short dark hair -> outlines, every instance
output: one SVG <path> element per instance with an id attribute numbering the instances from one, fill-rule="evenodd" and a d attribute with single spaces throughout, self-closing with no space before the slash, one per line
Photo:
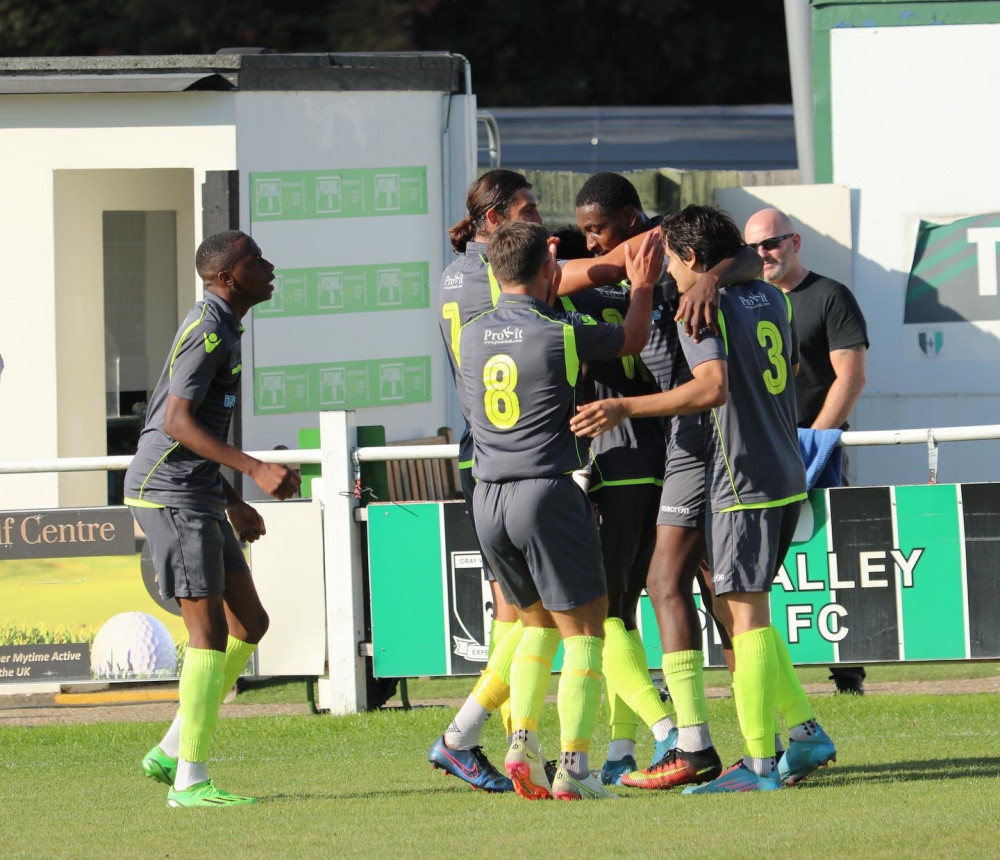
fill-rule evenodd
<path id="1" fill-rule="evenodd" d="M 588 250 L 586 235 L 575 225 L 565 225 L 554 230 L 551 235 L 560 240 L 557 250 L 558 259 L 565 260 L 588 258 L 593 256 L 592 252 Z"/>
<path id="2" fill-rule="evenodd" d="M 241 231 L 232 230 L 213 234 L 205 238 L 199 246 L 196 252 L 195 263 L 198 274 L 206 282 L 211 282 L 220 271 L 231 269 L 238 257 L 236 247 L 240 240 L 251 237 Z"/>
<path id="3" fill-rule="evenodd" d="M 533 187 L 522 174 L 506 169 L 498 168 L 486 172 L 470 185 L 467 194 L 466 208 L 468 215 L 449 229 L 449 236 L 455 253 L 464 253 L 467 244 L 482 227 L 488 210 L 492 208 L 497 210 L 500 215 L 505 215 L 513 201 L 514 195 L 521 189 L 529 189 Z"/>
<path id="4" fill-rule="evenodd" d="M 501 285 L 514 284 L 526 284 L 532 281 L 538 273 L 548 253 L 548 245 L 549 233 L 543 226 L 529 222 L 511 221 L 500 226 L 490 239 L 487 248 L 487 257 L 495 275 Z"/>
<path id="5" fill-rule="evenodd" d="M 576 208 L 594 204 L 606 212 L 619 212 L 630 204 L 638 211 L 642 211 L 642 205 L 637 191 L 633 184 L 621 174 L 610 172 L 601 172 L 591 176 L 583 185 L 576 197 Z"/>
<path id="6" fill-rule="evenodd" d="M 691 204 L 679 212 L 664 217 L 661 226 L 669 253 L 685 259 L 693 254 L 698 262 L 709 270 L 722 260 L 735 255 L 745 245 L 741 233 L 729 214 L 718 208 Z"/>

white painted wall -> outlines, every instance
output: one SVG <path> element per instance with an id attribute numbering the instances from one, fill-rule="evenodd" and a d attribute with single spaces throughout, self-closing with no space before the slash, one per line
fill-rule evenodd
<path id="1" fill-rule="evenodd" d="M 946 219 L 1000 211 L 1000 160 L 996 155 L 1000 115 L 1000 25 L 951 25 L 928 27 L 844 28 L 831 31 L 831 77 L 833 181 L 856 188 L 854 289 L 868 320 L 872 345 L 868 359 L 868 384 L 855 413 L 855 430 L 998 423 L 1000 419 L 1000 384 L 995 363 L 1000 357 L 1000 326 L 996 323 L 955 323 L 933 326 L 945 332 L 945 349 L 935 358 L 924 357 L 908 342 L 917 335 L 902 325 L 905 291 L 919 220 Z M 927 480 L 926 452 L 920 445 L 860 450 L 857 455 L 859 480 L 866 483 L 919 483 Z M 1000 443 L 953 443 L 942 450 L 939 481 L 1000 480 Z M 948 358 L 948 343 L 977 339 L 978 359 Z"/>
<path id="2" fill-rule="evenodd" d="M 441 271 L 451 258 L 445 229 L 461 216 L 466 188 L 475 176 L 475 97 L 448 97 L 438 93 L 388 92 L 334 92 L 286 94 L 278 93 L 240 93 L 235 96 L 242 225 L 250 228 L 265 255 L 278 269 L 373 264 L 391 261 L 428 261 L 430 269 L 430 305 L 428 309 L 294 317 L 255 321 L 248 317 L 243 342 L 244 366 L 251 367 L 424 355 L 431 356 L 431 402 L 357 410 L 357 424 L 383 424 L 390 440 L 428 436 L 449 421 L 449 395 L 453 384 L 437 325 L 437 289 Z M 250 223 L 250 175 L 256 172 L 366 168 L 427 167 L 427 214 Z M 250 450 L 265 450 L 280 444 L 296 448 L 299 429 L 319 427 L 318 412 L 263 415 L 253 413 L 253 373 L 243 372 L 243 445 Z M 253 498 L 255 489 L 246 481 L 243 492 Z"/>
<path id="3" fill-rule="evenodd" d="M 76 428 L 73 405 L 60 402 L 61 393 L 73 389 L 73 375 L 81 366 L 62 350 L 56 324 L 55 170 L 116 170 L 158 168 L 183 168 L 190 171 L 187 195 L 200 203 L 201 187 L 206 170 L 232 169 L 236 162 L 233 96 L 215 93 L 144 95 L 0 96 L 0 163 L 4 164 L 3 204 L 0 208 L 0 233 L 4 238 L 4 278 L 0 288 L 0 350 L 7 365 L 0 383 L 0 458 L 15 459 L 63 455 Z M 43 507 L 74 503 L 81 497 L 67 488 L 65 500 L 60 497 L 60 485 L 72 486 L 73 480 L 55 475 L 0 476 L 0 499 L 5 507 Z M 190 260 L 177 271 L 190 288 L 179 292 L 178 305 L 187 308 L 198 296 L 199 288 Z M 201 217 L 187 220 L 193 244 L 201 239 Z M 103 436 L 100 444 L 90 439 L 81 454 L 103 455 Z M 67 284 L 71 287 L 75 259 L 65 260 Z M 104 503 L 96 497 L 87 503 Z"/>

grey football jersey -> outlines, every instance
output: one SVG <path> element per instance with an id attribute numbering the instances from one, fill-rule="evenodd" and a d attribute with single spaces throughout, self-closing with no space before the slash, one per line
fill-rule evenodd
<path id="1" fill-rule="evenodd" d="M 461 327 L 475 317 L 494 307 L 501 290 L 486 260 L 486 243 L 469 241 L 464 253 L 460 254 L 443 272 L 440 284 L 438 321 L 455 381 L 459 385 L 457 357 Z M 471 431 L 467 423 L 460 440 L 459 465 L 462 469 L 471 466 L 473 447 Z"/>
<path id="2" fill-rule="evenodd" d="M 712 410 L 707 422 L 706 455 L 708 472 L 706 489 L 712 513 L 744 508 L 779 506 L 804 497 L 806 489 L 805 472 L 797 440 L 795 394 L 791 368 L 798 360 L 798 344 L 791 318 L 791 305 L 780 289 L 760 281 L 730 287 L 719 292 L 719 336 L 703 331 L 699 344 L 681 333 L 681 345 L 692 371 L 707 360 L 720 359 L 728 361 L 728 403 Z"/>
<path id="3" fill-rule="evenodd" d="M 588 463 L 590 447 L 568 429 L 571 416 L 575 413 L 577 380 L 580 362 L 616 357 L 624 342 L 624 328 L 574 313 L 556 314 L 550 306 L 531 297 L 503 294 L 495 307 L 462 327 L 459 354 L 461 377 L 460 394 L 464 413 L 471 426 L 474 443 L 473 475 L 480 480 L 494 482 L 553 476 L 568 473 Z"/>
<path id="4" fill-rule="evenodd" d="M 223 516 L 226 502 L 218 464 L 190 451 L 163 431 L 167 396 L 171 394 L 197 403 L 194 415 L 210 434 L 221 441 L 226 441 L 240 386 L 242 325 L 227 303 L 213 293 L 206 291 L 204 300 L 196 304 L 188 314 L 177 333 L 158 382 L 151 397 L 144 427 L 140 435 L 137 452 L 126 473 L 124 487 L 126 505 L 185 508 Z"/>

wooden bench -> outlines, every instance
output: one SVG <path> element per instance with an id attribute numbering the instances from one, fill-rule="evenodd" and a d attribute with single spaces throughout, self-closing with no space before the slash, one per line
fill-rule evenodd
<path id="1" fill-rule="evenodd" d="M 390 501 L 445 501 L 461 499 L 462 495 L 457 462 L 457 458 L 445 459 L 416 459 L 385 462 Z M 440 427 L 436 436 L 385 443 L 389 446 L 411 446 L 455 444 L 451 427 Z"/>

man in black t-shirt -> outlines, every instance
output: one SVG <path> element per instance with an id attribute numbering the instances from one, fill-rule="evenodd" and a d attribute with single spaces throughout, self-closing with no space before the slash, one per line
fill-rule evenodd
<path id="1" fill-rule="evenodd" d="M 801 365 L 795 381 L 798 427 L 818 430 L 847 429 L 847 420 L 865 384 L 866 351 L 869 345 L 866 322 L 854 296 L 843 284 L 806 269 L 798 257 L 803 240 L 787 215 L 775 208 L 759 210 L 747 222 L 744 232 L 746 243 L 760 254 L 763 262 L 763 278 L 783 290 L 791 301 L 799 337 Z M 864 668 L 860 667 L 831 667 L 831 673 L 839 692 L 863 693 Z"/>
<path id="2" fill-rule="evenodd" d="M 799 257 L 802 240 L 787 215 L 775 209 L 764 209 L 751 216 L 745 227 L 745 239 L 762 257 L 764 279 L 782 289 L 791 300 L 800 342 L 801 367 L 795 381 L 799 427 L 818 429 L 846 429 L 848 417 L 865 385 L 866 351 L 869 345 L 866 322 L 854 296 L 843 284 L 806 269 Z"/>

